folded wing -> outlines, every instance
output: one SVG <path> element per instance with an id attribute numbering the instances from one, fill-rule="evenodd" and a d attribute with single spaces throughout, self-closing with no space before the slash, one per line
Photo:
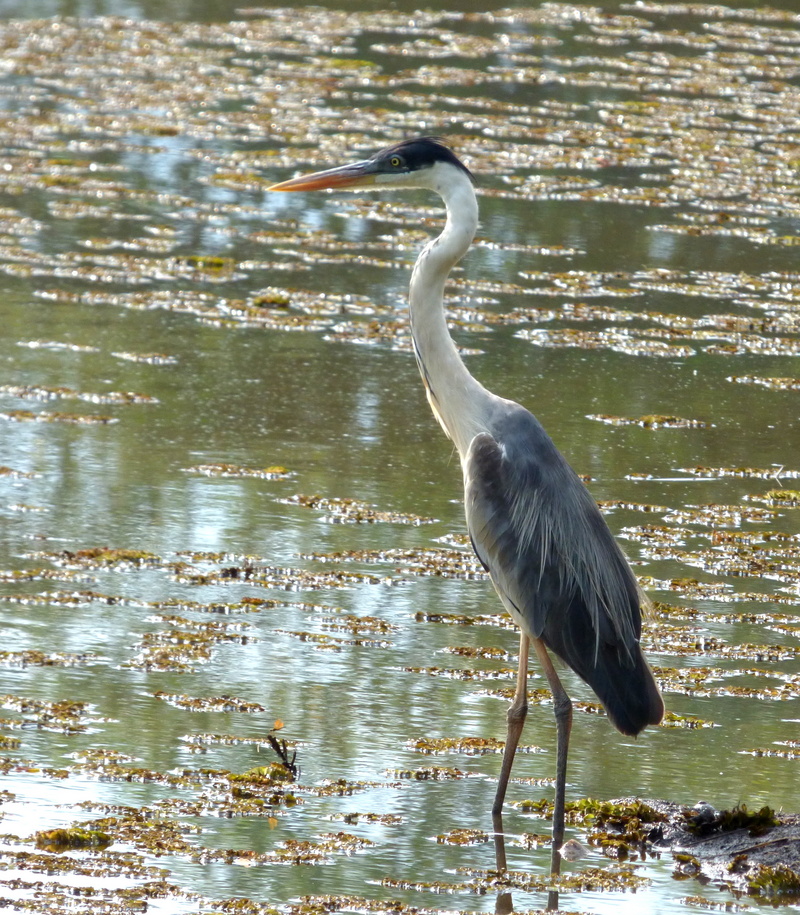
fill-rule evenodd
<path id="1" fill-rule="evenodd" d="M 516 405 L 486 433 L 477 434 L 472 441 L 464 461 L 465 503 L 468 528 L 475 552 L 490 575 L 499 596 L 515 620 L 531 638 L 540 639 L 594 689 L 616 727 L 624 734 L 636 734 L 648 724 L 658 723 L 663 715 L 663 702 L 640 647 L 642 593 L 631 570 L 592 497 L 536 419 L 525 409 Z"/>

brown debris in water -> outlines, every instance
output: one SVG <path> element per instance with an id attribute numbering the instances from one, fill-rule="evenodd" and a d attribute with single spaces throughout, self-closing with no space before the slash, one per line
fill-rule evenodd
<path id="1" fill-rule="evenodd" d="M 297 494 L 278 501 L 288 504 L 293 504 L 327 513 L 327 520 L 332 522 L 371 523 L 381 522 L 416 525 L 432 523 L 434 519 L 396 512 L 381 511 L 365 502 L 348 498 L 331 498 L 318 495 L 309 495 Z"/>

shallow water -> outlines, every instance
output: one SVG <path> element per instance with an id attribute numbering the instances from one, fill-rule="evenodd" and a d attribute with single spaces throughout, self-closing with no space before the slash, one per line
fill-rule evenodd
<path id="1" fill-rule="evenodd" d="M 129 887 L 156 912 L 222 911 L 234 897 L 293 913 L 301 896 L 329 897 L 328 906 L 363 910 L 397 904 L 433 911 L 494 911 L 498 889 L 480 892 L 474 870 L 495 868 L 489 835 L 452 845 L 454 829 L 488 831 L 499 756 L 419 752 L 421 738 L 504 738 L 505 695 L 512 687 L 518 637 L 464 545 L 458 460 L 428 410 L 408 343 L 404 293 L 419 240 L 437 230 L 438 202 L 425 196 L 267 195 L 265 187 L 296 172 L 352 160 L 410 133 L 445 135 L 478 176 L 482 220 L 478 241 L 448 288 L 453 330 L 470 369 L 492 390 L 529 405 L 592 489 L 658 609 L 644 640 L 674 719 L 633 741 L 616 735 L 572 676 L 564 680 L 587 714 L 575 713 L 567 799 L 637 797 L 800 810 L 798 764 L 798 410 L 797 136 L 800 18 L 790 11 L 640 3 L 412 14 L 411 5 L 245 10 L 217 3 L 157 22 L 163 6 L 30 4 L 2 7 L 0 101 L 5 112 L 0 211 L 0 315 L 0 573 L 3 808 L 2 897 L 59 912 L 64 885 L 89 886 L 76 911 L 127 911 L 120 888 Z M 562 909 L 587 913 L 709 911 L 738 899 L 724 881 L 676 880 L 671 854 L 627 865 L 643 885 L 561 892 Z M 548 703 L 533 706 L 515 769 L 504 821 L 509 836 L 549 833 L 549 824 L 515 805 L 552 795 L 555 731 Z M 109 852 L 72 852 L 75 870 L 50 876 L 54 897 L 35 895 L 47 864 L 33 857 L 35 832 L 114 815 Z M 301 769 L 297 784 L 240 787 L 229 777 L 278 760 L 267 739 L 278 721 Z M 550 850 L 509 843 L 509 869 L 544 877 Z M 595 848 L 565 874 L 620 869 Z M 544 907 L 545 890 L 514 890 L 516 910 Z M 747 912 L 773 908 L 753 895 Z M 544 686 L 532 664 L 531 689 Z"/>

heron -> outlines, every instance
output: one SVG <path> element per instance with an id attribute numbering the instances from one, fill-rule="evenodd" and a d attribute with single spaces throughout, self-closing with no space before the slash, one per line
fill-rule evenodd
<path id="1" fill-rule="evenodd" d="M 527 687 L 529 652 L 532 647 L 552 693 L 556 730 L 556 773 L 553 814 L 551 872 L 559 873 L 564 831 L 567 760 L 573 708 L 550 654 L 554 654 L 594 690 L 612 723 L 623 735 L 634 736 L 663 719 L 664 703 L 640 644 L 644 593 L 591 494 L 537 419 L 526 407 L 488 391 L 467 369 L 448 330 L 444 301 L 445 284 L 452 269 L 470 248 L 479 223 L 474 175 L 440 138 L 422 137 L 401 141 L 364 159 L 284 181 L 268 188 L 273 191 L 428 189 L 441 196 L 447 216 L 443 232 L 423 246 L 410 276 L 409 307 L 413 348 L 427 398 L 436 418 L 457 449 L 463 476 L 465 515 L 472 546 L 504 606 L 520 630 L 519 664 L 514 695 L 507 714 L 507 735 L 492 812 L 496 819 L 501 814 L 514 758 L 528 710 Z"/>

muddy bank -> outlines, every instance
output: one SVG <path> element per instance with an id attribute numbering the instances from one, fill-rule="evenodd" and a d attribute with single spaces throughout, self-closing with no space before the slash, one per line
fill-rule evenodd
<path id="1" fill-rule="evenodd" d="M 783 903 L 800 901 L 800 815 L 773 811 L 767 806 L 751 811 L 745 805 L 722 811 L 705 802 L 690 807 L 662 800 L 648 800 L 643 803 L 657 815 L 647 834 L 647 843 L 653 852 L 670 851 L 676 860 L 675 877 L 695 878 L 703 883 L 722 884 L 733 891 L 768 897 Z M 633 803 L 630 798 L 613 803 L 624 805 Z M 630 830 L 630 821 L 623 828 Z"/>

